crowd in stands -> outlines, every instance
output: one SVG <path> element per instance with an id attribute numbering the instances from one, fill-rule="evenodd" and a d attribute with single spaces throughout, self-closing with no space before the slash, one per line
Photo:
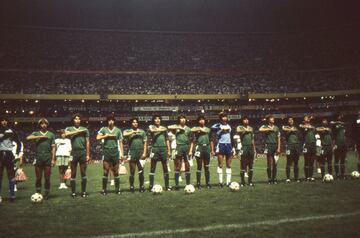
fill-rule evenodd
<path id="1" fill-rule="evenodd" d="M 335 90 L 360 88 L 359 72 L 360 52 L 359 35 L 355 34 L 352 27 L 348 27 L 308 32 L 268 33 L 189 33 L 143 32 L 90 31 L 68 30 L 13 28 L 2 27 L 0 31 L 0 93 L 30 93 L 43 94 L 47 93 L 66 94 L 184 94 L 210 93 L 221 94 L 254 92 L 258 93 L 277 92 L 293 92 Z"/>
<path id="2" fill-rule="evenodd" d="M 209 75 L 197 74 L 193 75 L 183 74 L 174 75 L 170 74 L 110 74 L 65 73 L 46 73 L 0 72 L 0 93 L 48 94 L 98 94 L 102 95 L 113 94 L 197 94 L 230 94 L 263 93 L 277 93 L 298 92 L 321 91 L 356 89 L 360 89 L 360 70 L 353 70 L 345 70 L 306 72 L 295 72 L 291 74 L 275 75 L 277 74 L 249 74 L 239 75 L 223 74 Z"/>

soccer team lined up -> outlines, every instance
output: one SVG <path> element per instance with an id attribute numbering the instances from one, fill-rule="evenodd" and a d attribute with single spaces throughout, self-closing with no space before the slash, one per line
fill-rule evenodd
<path id="1" fill-rule="evenodd" d="M 102 140 L 103 148 L 103 165 L 102 194 L 106 196 L 109 172 L 114 172 L 115 194 L 121 194 L 120 186 L 119 165 L 125 159 L 129 160 L 130 173 L 129 180 L 131 193 L 135 191 L 134 181 L 136 168 L 138 169 L 139 185 L 139 192 L 145 192 L 144 179 L 144 160 L 150 157 L 149 190 L 153 188 L 157 161 L 162 163 L 165 191 L 179 190 L 180 171 L 183 164 L 185 168 L 186 185 L 190 185 L 190 159 L 195 158 L 197 163 L 196 178 L 196 188 L 201 189 L 202 166 L 204 170 L 206 188 L 211 188 L 209 166 L 211 156 L 216 155 L 218 160 L 217 172 L 219 187 L 228 186 L 231 182 L 232 169 L 231 164 L 233 156 L 238 154 L 240 158 L 240 186 L 254 186 L 253 179 L 253 166 L 256 149 L 254 139 L 254 129 L 250 126 L 248 117 L 242 117 L 240 125 L 234 131 L 228 123 L 228 116 L 224 113 L 219 113 L 219 122 L 207 128 L 205 116 L 200 115 L 197 119 L 197 126 L 191 128 L 187 126 L 187 118 L 182 115 L 178 117 L 178 123 L 167 127 L 162 124 L 161 115 L 154 115 L 147 132 L 139 128 L 139 121 L 136 117 L 130 120 L 131 128 L 122 131 L 116 125 L 115 115 L 107 116 L 107 125 L 99 130 L 96 139 Z M 335 177 L 339 179 L 345 178 L 345 162 L 347 151 L 345 140 L 345 124 L 343 120 L 343 115 L 338 115 L 336 121 L 322 120 L 322 126 L 316 127 L 311 123 L 312 116 L 304 116 L 302 124 L 295 126 L 293 117 L 289 117 L 286 125 L 280 128 L 275 125 L 275 118 L 271 115 L 266 118 L 266 123 L 259 128 L 259 132 L 264 133 L 266 139 L 264 153 L 267 159 L 267 175 L 269 184 L 277 184 L 277 162 L 280 152 L 281 132 L 286 138 L 285 152 L 287 160 L 286 165 L 286 182 L 291 182 L 290 175 L 291 168 L 293 165 L 294 181 L 300 182 L 299 173 L 299 157 L 303 152 L 305 181 L 314 181 L 314 163 L 315 159 L 319 162 L 322 176 L 326 173 L 326 163 L 328 174 L 333 174 L 333 154 L 335 159 L 334 163 Z M 38 122 L 39 130 L 26 137 L 26 140 L 35 142 L 35 158 L 34 163 L 36 178 L 36 192 L 41 194 L 42 186 L 42 178 L 44 174 L 45 199 L 49 199 L 51 168 L 55 165 L 59 165 L 61 182 L 60 187 L 66 188 L 63 177 L 69 164 L 71 169 L 70 185 L 72 198 L 77 197 L 76 188 L 77 167 L 80 166 L 81 182 L 81 197 L 88 197 L 86 169 L 90 158 L 89 130 L 81 125 L 81 114 L 75 114 L 72 118 L 73 125 L 59 131 L 59 138 L 55 139 L 55 134 L 48 130 L 49 122 L 43 117 Z M 15 156 L 22 150 L 22 145 L 13 129 L 8 126 L 9 119 L 2 116 L 0 135 L 0 193 L 4 168 L 6 168 L 9 182 L 9 200 L 14 202 L 16 185 L 14 168 Z M 175 183 L 174 187 L 169 185 L 168 158 L 174 158 L 174 165 Z M 128 152 L 126 157 L 124 151 L 124 142 L 128 144 Z M 299 136 L 300 131 L 304 138 L 304 143 L 300 143 Z M 174 136 L 174 143 L 170 143 L 169 134 Z M 225 166 L 226 180 L 224 184 L 223 172 Z M 151 140 L 151 149 L 148 149 L 148 140 Z M 248 178 L 246 184 L 245 177 L 246 172 Z"/>

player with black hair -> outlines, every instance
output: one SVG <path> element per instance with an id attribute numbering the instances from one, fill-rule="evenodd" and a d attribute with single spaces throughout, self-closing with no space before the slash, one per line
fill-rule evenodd
<path id="1" fill-rule="evenodd" d="M 308 181 L 315 181 L 315 178 L 313 177 L 314 169 L 314 163 L 316 156 L 316 146 L 315 127 L 311 124 L 311 120 L 314 118 L 311 116 L 306 115 L 303 119 L 303 123 L 299 125 L 303 133 L 304 142 L 303 147 L 304 161 L 304 167 L 305 179 Z"/>
<path id="2" fill-rule="evenodd" d="M 344 115 L 340 113 L 336 115 L 336 121 L 332 121 L 331 124 L 333 125 L 334 145 L 334 159 L 335 175 L 337 179 L 345 179 L 345 163 L 347 152 L 346 137 L 345 133 L 346 129 L 346 124 L 344 121 Z M 340 171 L 339 170 L 340 167 Z"/>
<path id="3" fill-rule="evenodd" d="M 254 132 L 253 128 L 249 125 L 249 121 L 248 117 L 244 116 L 243 116 L 241 120 L 241 125 L 237 126 L 237 130 L 236 131 L 240 136 L 242 146 L 239 153 L 240 153 L 240 175 L 241 179 L 240 184 L 241 186 L 245 186 L 245 173 L 248 168 L 248 185 L 250 186 L 254 186 L 252 179 L 253 179 L 253 166 L 254 158 L 256 151 L 255 143 L 254 138 Z"/>
<path id="4" fill-rule="evenodd" d="M 329 126 L 328 120 L 325 118 L 322 119 L 322 124 L 321 126 L 316 128 L 316 131 L 319 133 L 321 142 L 321 150 L 319 158 L 320 166 L 322 177 L 323 178 L 325 174 L 325 163 L 327 163 L 328 170 L 328 174 L 332 175 L 332 169 L 333 171 L 332 162 L 333 153 L 332 136 L 332 130 Z"/>
<path id="5" fill-rule="evenodd" d="M 124 131 L 124 138 L 126 138 L 129 145 L 128 157 L 129 161 L 130 169 L 130 174 L 129 178 L 130 186 L 130 191 L 133 192 L 135 191 L 134 184 L 134 178 L 136 166 L 138 169 L 140 187 L 139 190 L 141 192 L 145 192 L 144 183 L 144 169 L 140 161 L 145 159 L 147 154 L 147 136 L 144 130 L 139 128 L 139 122 L 138 118 L 131 118 L 129 122 L 130 122 L 131 128 Z"/>
<path id="6" fill-rule="evenodd" d="M 40 129 L 39 131 L 35 131 L 30 135 L 25 138 L 29 141 L 35 141 L 36 145 L 36 151 L 34 163 L 35 168 L 36 180 L 36 192 L 41 194 L 41 181 L 44 173 L 45 185 L 45 194 L 44 199 L 48 199 L 50 191 L 50 185 L 51 167 L 53 167 L 56 161 L 55 156 L 55 136 L 53 132 L 48 131 L 49 122 L 46 118 L 42 118 L 38 121 L 38 125 Z"/>
<path id="7" fill-rule="evenodd" d="M 107 187 L 109 172 L 111 168 L 114 175 L 115 185 L 115 193 L 119 195 L 121 194 L 120 187 L 119 166 L 121 158 L 123 155 L 123 146 L 122 139 L 123 139 L 121 130 L 115 124 L 116 120 L 114 115 L 112 114 L 107 117 L 107 126 L 100 129 L 96 137 L 97 140 L 103 140 L 103 151 L 102 149 L 103 157 L 103 168 L 102 189 L 101 194 L 106 196 L 107 192 Z"/>
<path id="8" fill-rule="evenodd" d="M 201 190 L 201 182 L 202 164 L 204 167 L 206 188 L 211 188 L 210 181 L 210 169 L 209 171 L 210 163 L 210 156 L 215 155 L 214 148 L 214 143 L 211 136 L 211 129 L 205 126 L 206 120 L 204 116 L 200 115 L 197 119 L 198 125 L 192 128 L 191 130 L 194 136 L 192 142 L 192 148 L 195 148 L 195 152 L 194 155 L 196 159 L 197 163 L 197 170 L 196 174 L 197 188 Z"/>
<path id="9" fill-rule="evenodd" d="M 81 189 L 82 191 L 81 196 L 85 198 L 88 197 L 88 193 L 86 191 L 87 179 L 86 175 L 86 171 L 87 165 L 90 160 L 90 149 L 89 130 L 85 127 L 81 126 L 82 118 L 80 114 L 77 113 L 72 116 L 72 120 L 73 126 L 68 126 L 65 130 L 66 137 L 71 139 L 72 145 L 72 159 L 70 164 L 71 168 L 71 177 L 70 181 L 71 187 L 71 195 L 74 199 L 76 196 L 76 177 L 78 163 L 80 165 L 81 181 Z"/>
<path id="10" fill-rule="evenodd" d="M 299 159 L 301 152 L 301 148 L 299 138 L 299 132 L 298 128 L 294 125 L 294 118 L 290 116 L 287 120 L 287 125 L 282 126 L 282 130 L 285 136 L 285 152 L 287 161 L 286 164 L 286 182 L 289 183 L 291 182 L 290 177 L 291 167 L 293 163 L 294 178 L 296 182 L 300 182 L 299 177 L 299 164 L 298 166 Z"/>
<path id="11" fill-rule="evenodd" d="M 266 119 L 267 124 L 261 126 L 259 129 L 260 132 L 265 134 L 266 138 L 265 143 L 265 147 L 264 154 L 266 154 L 267 160 L 267 166 L 268 184 L 277 184 L 277 161 L 276 159 L 280 153 L 280 144 L 281 140 L 280 136 L 280 132 L 279 128 L 275 125 L 275 119 L 273 115 L 268 115 Z"/>
<path id="12" fill-rule="evenodd" d="M 15 179 L 14 160 L 14 156 L 12 151 L 13 149 L 13 141 L 17 144 L 16 154 L 18 154 L 22 148 L 21 143 L 19 139 L 15 130 L 9 127 L 9 119 L 5 116 L 1 116 L 0 121 L 1 125 L 0 126 L 0 193 L 1 191 L 3 172 L 4 168 L 6 168 L 8 177 L 9 187 L 9 201 L 15 201 L 15 190 L 14 192 L 16 182 Z M 2 201 L 2 197 L 0 195 L 0 202 Z"/>
<path id="13" fill-rule="evenodd" d="M 176 145 L 176 149 L 174 162 L 175 166 L 175 187 L 177 191 L 179 188 L 179 180 L 181 167 L 183 161 L 185 166 L 185 171 L 186 185 L 190 185 L 190 168 L 189 159 L 192 157 L 193 145 L 191 142 L 191 130 L 186 124 L 186 118 L 183 114 L 178 117 L 178 124 L 168 126 L 168 130 L 175 130 Z"/>
<path id="14" fill-rule="evenodd" d="M 161 115 L 154 115 L 152 118 L 152 125 L 149 126 L 148 130 L 149 136 L 151 139 L 151 149 L 150 154 L 151 166 L 149 176 L 150 183 L 149 186 L 149 190 L 151 191 L 154 184 L 154 180 L 156 167 L 157 162 L 160 161 L 162 165 L 163 169 L 164 178 L 165 186 L 165 190 L 171 191 L 173 189 L 169 185 L 169 175 L 168 170 L 167 161 L 170 156 L 170 145 L 167 132 L 167 128 L 161 125 Z"/>
<path id="15" fill-rule="evenodd" d="M 224 159 L 226 162 L 226 185 L 229 186 L 231 182 L 231 178 L 232 172 L 231 165 L 232 159 L 234 152 L 232 145 L 233 143 L 231 134 L 232 132 L 232 128 L 228 123 L 228 119 L 227 115 L 222 111 L 219 115 L 220 122 L 213 125 L 211 129 L 216 133 L 217 139 L 216 153 L 218 157 L 218 166 L 217 170 L 219 181 L 219 187 L 222 188 L 223 186 L 223 167 Z"/>

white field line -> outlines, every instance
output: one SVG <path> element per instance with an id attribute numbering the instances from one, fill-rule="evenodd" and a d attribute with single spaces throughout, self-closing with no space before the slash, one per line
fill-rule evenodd
<path id="1" fill-rule="evenodd" d="M 150 237 L 154 236 L 167 235 L 182 234 L 192 232 L 203 232 L 217 230 L 240 229 L 248 228 L 256 226 L 260 226 L 264 225 L 273 226 L 282 224 L 287 223 L 293 223 L 298 222 L 319 220 L 336 219 L 360 215 L 360 211 L 357 212 L 338 214 L 321 215 L 290 218 L 286 218 L 277 220 L 266 220 L 257 222 L 243 223 L 227 224 L 199 227 L 187 228 L 167 230 L 149 231 L 145 232 L 131 233 L 119 234 L 100 236 L 93 236 L 93 238 L 118 238 L 139 237 Z"/>

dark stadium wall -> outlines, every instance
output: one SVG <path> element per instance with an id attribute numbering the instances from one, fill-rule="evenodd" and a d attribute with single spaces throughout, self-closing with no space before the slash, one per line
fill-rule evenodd
<path id="1" fill-rule="evenodd" d="M 295 1 L 279 0 L 275 1 L 265 0 L 194 0 L 190 1 L 168 0 L 134 0 L 130 1 L 108 0 L 95 0 L 91 1 L 85 0 L 32 0 L 11 0 L 1 2 L 0 13 L 0 25 L 25 25 L 59 27 L 86 28 L 103 28 L 131 30 L 162 31 L 265 31 L 282 31 L 313 28 L 358 22 L 360 18 L 356 11 L 357 1 L 349 0 L 345 3 L 341 1 L 329 0 Z"/>

